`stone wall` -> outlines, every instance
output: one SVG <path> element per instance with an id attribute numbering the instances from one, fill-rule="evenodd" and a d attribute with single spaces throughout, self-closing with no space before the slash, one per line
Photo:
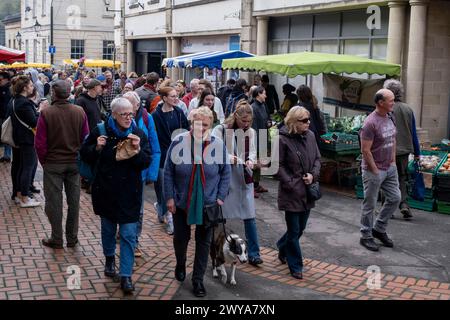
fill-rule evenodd
<path id="1" fill-rule="evenodd" d="M 426 47 L 424 92 L 423 97 L 422 120 L 421 127 L 429 131 L 429 136 L 432 143 L 438 143 L 442 138 L 447 137 L 448 127 L 449 102 L 450 86 L 450 2 L 444 1 L 434 1 L 430 3 L 428 10 Z"/>

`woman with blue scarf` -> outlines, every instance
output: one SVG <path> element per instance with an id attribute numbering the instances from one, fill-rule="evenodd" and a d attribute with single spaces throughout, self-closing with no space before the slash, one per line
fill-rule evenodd
<path id="1" fill-rule="evenodd" d="M 192 278 L 194 296 L 201 297 L 207 295 L 203 283 L 203 279 L 207 266 L 209 250 L 212 239 L 213 228 L 205 218 L 204 208 L 208 206 L 223 205 L 223 201 L 226 197 L 229 189 L 231 168 L 226 161 L 227 154 L 225 146 L 221 140 L 210 135 L 213 118 L 211 110 L 207 107 L 201 107 L 191 112 L 192 130 L 175 137 L 168 150 L 164 169 L 164 197 L 167 201 L 167 208 L 173 214 L 174 232 L 174 237 L 173 241 L 176 259 L 175 278 L 180 282 L 184 281 L 186 274 L 187 249 L 191 234 L 191 225 L 195 225 L 195 253 Z"/>
<path id="2" fill-rule="evenodd" d="M 105 276 L 114 278 L 116 276 L 115 263 L 116 235 L 117 225 L 119 225 L 120 243 L 120 266 L 121 288 L 126 293 L 130 293 L 135 290 L 131 279 L 134 263 L 134 255 L 136 243 L 137 224 L 140 214 L 143 188 L 141 172 L 149 166 L 151 161 L 151 153 L 148 139 L 142 130 L 137 127 L 133 119 L 133 106 L 126 98 L 116 98 L 111 104 L 112 113 L 105 125 L 106 135 L 101 135 L 98 126 L 92 131 L 82 146 L 80 153 L 83 160 L 95 166 L 96 174 L 92 186 L 92 200 L 94 212 L 101 217 L 102 246 L 106 261 L 104 270 Z M 116 155 L 119 143 L 129 138 L 133 156 L 123 160 L 117 160 Z"/>

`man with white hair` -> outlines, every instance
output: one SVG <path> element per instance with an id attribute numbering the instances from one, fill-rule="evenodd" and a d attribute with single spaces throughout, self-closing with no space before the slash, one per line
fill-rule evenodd
<path id="1" fill-rule="evenodd" d="M 366 119 L 360 132 L 361 142 L 361 149 L 363 157 L 362 166 L 362 173 L 364 192 L 364 198 L 362 206 L 361 229 L 361 235 L 360 244 L 369 250 L 374 251 L 379 251 L 379 245 L 373 240 L 375 238 L 381 241 L 384 246 L 389 247 L 393 247 L 393 242 L 388 236 L 386 232 L 388 221 L 399 205 L 401 198 L 398 182 L 398 176 L 396 166 L 396 128 L 393 120 L 389 114 L 393 111 L 394 99 L 394 95 L 391 90 L 381 89 L 376 93 L 375 98 L 376 109 Z M 382 190 L 386 199 L 374 225 L 374 213 L 378 196 L 379 190 Z"/>
<path id="2" fill-rule="evenodd" d="M 182 99 L 186 106 L 189 106 L 191 102 L 192 99 L 198 96 L 199 90 L 199 79 L 194 78 L 194 79 L 191 80 L 190 85 L 190 93 L 186 94 Z"/>
<path id="3" fill-rule="evenodd" d="M 418 160 L 420 156 L 420 146 L 417 135 L 414 112 L 406 103 L 402 102 L 404 90 L 402 84 L 397 80 L 393 79 L 385 80 L 384 88 L 392 91 L 395 97 L 394 99 L 393 116 L 396 126 L 397 132 L 396 141 L 397 145 L 396 152 L 396 162 L 399 179 L 399 183 L 401 194 L 401 201 L 399 207 L 400 211 L 405 219 L 410 220 L 412 216 L 409 206 L 407 203 L 407 194 L 408 166 L 409 155 L 414 154 L 415 159 Z"/>

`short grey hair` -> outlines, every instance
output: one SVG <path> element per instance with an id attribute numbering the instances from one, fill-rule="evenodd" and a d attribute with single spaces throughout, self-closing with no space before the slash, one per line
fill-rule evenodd
<path id="1" fill-rule="evenodd" d="M 404 88 L 400 81 L 393 79 L 389 79 L 385 81 L 383 87 L 385 89 L 387 89 L 393 92 L 395 99 L 396 103 L 397 101 L 401 101 L 403 100 L 404 92 Z"/>
<path id="2" fill-rule="evenodd" d="M 131 103 L 128 99 L 121 97 L 119 98 L 115 98 L 111 103 L 111 111 L 113 112 L 117 112 L 122 109 L 125 108 L 129 108 L 133 109 L 133 107 Z"/>
<path id="3" fill-rule="evenodd" d="M 190 85 L 191 87 L 194 86 L 198 86 L 200 80 L 196 78 L 195 78 L 190 81 Z"/>
<path id="4" fill-rule="evenodd" d="M 130 91 L 123 94 L 123 98 L 127 98 L 126 99 L 130 98 L 134 100 L 137 104 L 140 104 L 141 100 L 139 95 L 135 92 L 134 91 Z"/>

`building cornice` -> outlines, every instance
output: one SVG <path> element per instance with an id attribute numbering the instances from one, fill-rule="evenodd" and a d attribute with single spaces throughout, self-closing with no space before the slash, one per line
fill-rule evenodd
<path id="1" fill-rule="evenodd" d="M 267 17 L 274 16 L 284 16 L 296 14 L 309 13 L 314 13 L 327 12 L 339 10 L 349 10 L 366 8 L 370 5 L 386 6 L 389 1 L 385 1 L 361 0 L 343 0 L 339 1 L 335 1 L 330 3 L 325 3 L 315 4 L 296 6 L 266 10 L 254 11 L 252 15 L 255 17 L 262 16 L 260 17 L 267 16 Z"/>
<path id="2" fill-rule="evenodd" d="M 228 30 L 220 30 L 200 32 L 175 33 L 167 34 L 152 35 L 130 36 L 126 36 L 125 39 L 128 40 L 133 40 L 154 39 L 167 38 L 174 39 L 172 38 L 191 37 L 200 37 L 209 36 L 232 35 L 240 35 L 241 31 L 241 29 L 232 29 Z"/>

